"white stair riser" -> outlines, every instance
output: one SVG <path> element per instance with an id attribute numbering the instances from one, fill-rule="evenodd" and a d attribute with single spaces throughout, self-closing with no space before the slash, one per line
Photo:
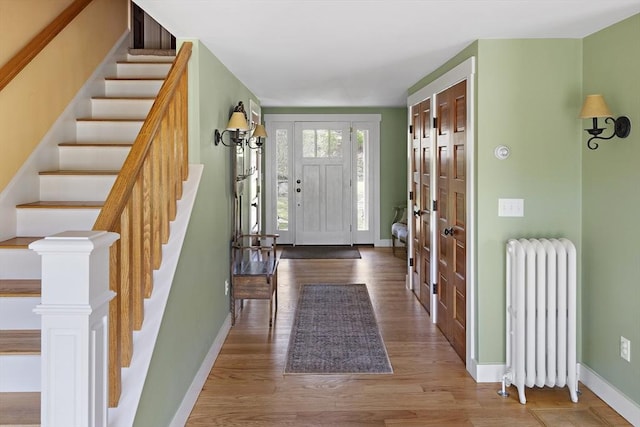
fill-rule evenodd
<path id="1" fill-rule="evenodd" d="M 41 275 L 41 258 L 37 253 L 28 249 L 0 249 L 0 279 L 40 279 Z"/>
<path id="2" fill-rule="evenodd" d="M 105 201 L 116 179 L 116 175 L 40 175 L 40 199 L 43 201 Z"/>
<path id="3" fill-rule="evenodd" d="M 91 100 L 93 118 L 128 118 L 144 120 L 148 114 L 155 99 L 147 99 L 101 98 Z"/>
<path id="4" fill-rule="evenodd" d="M 39 392 L 41 389 L 41 359 L 40 355 L 0 355 L 0 392 Z"/>
<path id="5" fill-rule="evenodd" d="M 65 231 L 86 230 L 91 230 L 99 213 L 99 209 L 27 209 L 21 208 L 17 210 L 17 231 L 18 235 L 27 236 L 47 236 Z"/>
<path id="6" fill-rule="evenodd" d="M 149 80 L 145 81 L 135 80 L 105 80 L 105 96 L 110 97 L 155 97 L 158 93 L 164 81 L 162 80 Z"/>
<path id="7" fill-rule="evenodd" d="M 110 146 L 100 147 L 93 146 L 89 147 L 83 146 L 79 147 L 61 146 L 59 149 L 59 167 L 63 170 L 120 170 L 130 150 L 130 146 L 114 147 Z"/>
<path id="8" fill-rule="evenodd" d="M 134 142 L 142 126 L 143 121 L 127 121 L 123 122 L 111 121 L 76 121 L 76 137 L 78 142 Z"/>
<path id="9" fill-rule="evenodd" d="M 40 301 L 40 297 L 7 297 L 5 298 L 0 298 L 0 329 L 8 330 L 31 329 L 40 329 L 41 325 L 41 321 L 40 316 L 34 313 L 33 310 Z"/>
<path id="10" fill-rule="evenodd" d="M 172 64 L 170 63 L 154 63 L 146 61 L 140 61 L 142 62 L 122 63 L 117 63 L 117 76 L 120 78 L 132 78 L 141 77 L 162 78 L 166 77 Z"/>
<path id="11" fill-rule="evenodd" d="M 167 55 L 168 56 L 146 55 L 135 55 L 127 54 L 127 60 L 133 62 L 173 62 L 175 59 L 175 55 L 171 56 Z"/>

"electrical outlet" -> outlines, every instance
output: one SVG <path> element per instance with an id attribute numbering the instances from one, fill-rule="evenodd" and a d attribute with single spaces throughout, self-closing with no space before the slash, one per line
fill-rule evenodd
<path id="1" fill-rule="evenodd" d="M 631 346 L 630 340 L 622 336 L 620 338 L 620 357 L 629 362 L 630 362 L 631 354 L 631 350 L 630 346 Z"/>
<path id="2" fill-rule="evenodd" d="M 225 295 L 228 295 L 229 293 L 229 284 L 228 280 L 225 280 Z"/>

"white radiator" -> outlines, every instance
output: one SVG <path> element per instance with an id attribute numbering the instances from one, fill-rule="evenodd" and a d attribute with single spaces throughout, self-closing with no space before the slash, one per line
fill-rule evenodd
<path id="1" fill-rule="evenodd" d="M 572 242 L 566 239 L 512 239 L 507 242 L 506 279 L 507 328 L 506 343 L 506 356 L 507 370 L 503 378 L 503 395 L 507 386 L 512 384 L 517 387 L 520 403 L 526 404 L 525 387 L 568 387 L 572 402 L 578 402 L 578 391 L 576 348 L 576 249 Z"/>

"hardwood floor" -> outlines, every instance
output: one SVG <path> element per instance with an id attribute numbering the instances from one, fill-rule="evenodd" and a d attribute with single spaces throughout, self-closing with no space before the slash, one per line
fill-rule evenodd
<path id="1" fill-rule="evenodd" d="M 582 384 L 579 404 L 571 403 L 567 389 L 527 389 L 527 406 L 518 402 L 516 389 L 511 387 L 508 399 L 498 396 L 499 383 L 477 384 L 466 371 L 463 363 L 410 291 L 405 288 L 406 261 L 392 255 L 390 248 L 363 248 L 360 260 L 281 260 L 278 271 L 279 295 L 277 316 L 273 328 L 268 328 L 268 301 L 247 300 L 225 342 L 187 424 L 191 426 L 441 426 L 573 426 L 630 425 Z M 303 283 L 366 283 L 393 368 L 393 374 L 370 375 L 283 375 L 289 336 L 298 295 L 298 286 Z"/>

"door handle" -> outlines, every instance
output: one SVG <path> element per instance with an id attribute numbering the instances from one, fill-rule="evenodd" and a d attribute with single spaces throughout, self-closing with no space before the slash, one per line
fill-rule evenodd
<path id="1" fill-rule="evenodd" d="M 444 229 L 444 235 L 447 236 L 453 236 L 454 234 L 454 229 L 453 227 L 449 227 Z"/>
<path id="2" fill-rule="evenodd" d="M 417 209 L 419 210 L 414 210 L 413 213 L 414 216 L 419 217 L 420 217 L 421 213 L 421 210 Z"/>

